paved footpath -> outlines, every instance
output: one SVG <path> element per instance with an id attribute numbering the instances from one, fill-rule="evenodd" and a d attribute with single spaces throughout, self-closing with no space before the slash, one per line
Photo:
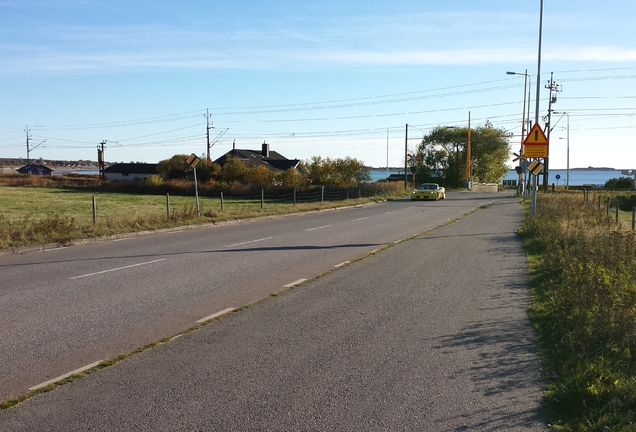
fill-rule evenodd
<path id="1" fill-rule="evenodd" d="M 518 200 L 501 196 L 490 206 L 455 222 L 399 244 L 213 322 L 201 328 L 6 410 L 0 411 L 0 430 L 77 431 L 91 430 L 180 431 L 547 431 L 545 416 L 541 406 L 541 376 L 528 314 L 529 296 L 525 254 L 515 232 L 520 225 L 521 209 Z"/>

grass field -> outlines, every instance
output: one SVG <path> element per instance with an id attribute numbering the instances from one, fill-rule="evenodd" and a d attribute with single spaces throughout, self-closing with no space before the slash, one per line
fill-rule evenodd
<path id="1" fill-rule="evenodd" d="M 0 249 L 27 245 L 58 242 L 67 244 L 70 240 L 184 225 L 196 224 L 317 210 L 376 201 L 383 198 L 375 197 L 332 202 L 301 203 L 297 205 L 265 202 L 262 209 L 260 199 L 226 198 L 222 210 L 220 197 L 199 197 L 200 218 L 197 214 L 195 196 L 169 196 L 170 218 L 168 215 L 166 195 L 151 195 L 93 192 L 62 188 L 0 186 Z M 96 224 L 93 223 L 93 196 L 96 203 Z"/>
<path id="2" fill-rule="evenodd" d="M 619 215 L 620 224 L 615 222 L 615 211 L 608 216 L 606 210 L 592 205 L 584 205 L 580 195 L 573 193 L 540 194 L 537 200 L 537 214 L 535 218 L 526 217 L 520 233 L 528 250 L 533 289 L 533 300 L 530 314 L 537 333 L 538 350 L 545 369 L 545 405 L 548 411 L 553 429 L 567 431 L 635 431 L 636 425 L 636 237 L 631 228 L 631 213 L 622 212 L 629 215 L 629 229 Z"/>

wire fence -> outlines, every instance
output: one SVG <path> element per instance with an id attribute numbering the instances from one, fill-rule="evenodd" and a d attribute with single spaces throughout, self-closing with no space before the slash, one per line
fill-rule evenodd
<path id="1" fill-rule="evenodd" d="M 601 211 L 605 212 L 606 216 L 614 218 L 616 223 L 620 223 L 620 214 L 621 210 L 627 212 L 631 211 L 631 229 L 636 232 L 636 205 L 632 205 L 636 199 L 636 195 L 620 194 L 610 192 L 604 193 L 589 189 L 583 189 L 584 204 Z"/>

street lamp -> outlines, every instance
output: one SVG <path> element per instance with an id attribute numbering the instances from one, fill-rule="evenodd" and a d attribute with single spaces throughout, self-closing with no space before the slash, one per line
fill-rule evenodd
<path id="1" fill-rule="evenodd" d="M 526 69 L 524 73 L 521 73 L 509 71 L 505 74 L 512 75 L 524 75 L 524 101 L 522 117 L 522 127 L 520 151 L 519 155 L 520 165 L 523 167 L 524 158 L 523 143 L 526 137 L 526 123 L 529 127 L 531 122 L 530 117 L 531 91 L 531 78 L 528 74 Z M 520 183 L 525 184 L 526 180 L 525 177 L 526 173 L 524 169 L 523 171 L 519 176 Z M 525 188 L 518 187 L 519 194 L 523 189 L 524 195 L 524 201 L 526 198 L 526 192 Z M 527 98 L 527 118 L 526 115 L 526 100 Z M 528 95 L 526 98 L 526 87 Z M 520 175 L 524 176 L 523 181 Z"/>
<path id="2" fill-rule="evenodd" d="M 570 151 L 569 147 L 570 141 L 570 128 L 569 113 L 565 112 L 554 112 L 555 114 L 559 114 L 566 115 L 567 117 L 567 136 L 566 140 L 567 145 L 566 156 L 566 189 L 570 188 L 569 187 L 569 155 Z"/>
<path id="3" fill-rule="evenodd" d="M 531 96 L 531 76 L 527 72 L 527 68 L 525 73 L 521 73 L 517 72 L 507 71 L 506 74 L 511 75 L 520 75 L 525 76 L 524 81 L 524 105 L 523 124 L 530 126 L 531 124 L 530 114 Z M 522 126 L 522 143 L 525 138 L 525 132 L 526 128 Z M 525 94 L 527 88 L 527 99 Z M 527 103 L 527 113 L 526 110 L 526 101 Z"/>

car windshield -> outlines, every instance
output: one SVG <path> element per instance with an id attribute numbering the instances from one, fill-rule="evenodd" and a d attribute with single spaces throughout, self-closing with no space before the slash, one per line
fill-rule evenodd
<path id="1" fill-rule="evenodd" d="M 420 191 L 421 190 L 433 190 L 437 189 L 437 185 L 431 184 L 423 184 L 419 186 Z"/>

